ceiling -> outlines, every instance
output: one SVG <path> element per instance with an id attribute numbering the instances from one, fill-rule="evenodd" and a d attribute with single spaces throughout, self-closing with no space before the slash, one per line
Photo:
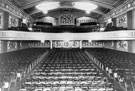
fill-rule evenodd
<path id="1" fill-rule="evenodd" d="M 99 18 L 103 15 L 107 13 L 112 9 L 118 6 L 124 2 L 126 0 L 8 0 L 10 1 L 15 5 L 23 10 L 34 18 L 37 19 L 45 17 L 43 16 L 48 16 L 48 15 L 54 17 L 57 15 L 61 14 L 61 12 L 70 12 L 79 16 L 76 17 L 87 16 L 97 19 Z M 83 1 L 83 2 L 85 1 L 93 3 L 99 6 L 98 7 L 98 8 L 90 13 L 91 14 L 87 14 L 83 11 L 73 8 L 59 8 L 54 10 L 50 10 L 47 15 L 43 14 L 43 13 L 35 8 L 36 5 L 40 3 L 41 3 L 46 1 L 57 1 L 61 2 L 65 1 L 66 2 L 70 2 L 75 1 L 73 2 Z"/>

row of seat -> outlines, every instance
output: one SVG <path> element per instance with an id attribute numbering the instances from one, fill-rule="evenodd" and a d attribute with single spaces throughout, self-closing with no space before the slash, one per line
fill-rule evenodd
<path id="1" fill-rule="evenodd" d="M 134 91 L 135 87 L 135 61 L 134 62 L 135 58 L 135 54 L 131 53 L 124 52 L 108 49 L 99 48 L 97 49 L 98 48 L 95 48 L 91 49 L 87 49 L 87 52 L 93 56 L 94 56 L 95 59 L 95 61 L 97 64 L 99 66 L 104 70 L 111 76 L 109 77 L 113 77 L 116 81 L 118 81 L 123 88 L 127 90 L 125 91 Z M 97 58 L 98 61 L 96 61 Z"/>
<path id="2" fill-rule="evenodd" d="M 112 82 L 110 82 L 106 76 L 95 66 L 91 60 L 86 58 L 86 54 L 81 50 L 75 49 L 55 49 L 51 51 L 50 52 L 46 57 L 43 58 L 43 59 L 37 67 L 32 71 L 30 75 L 21 86 L 20 89 L 20 91 L 67 91 L 65 90 L 74 91 L 112 91 L 114 90 L 114 86 Z M 73 89 L 68 89 L 69 87 Z M 64 89 L 61 89 L 62 88 Z M 38 90 L 39 89 L 41 90 Z"/>
<path id="3" fill-rule="evenodd" d="M 11 52 L 0 54 L 0 83 L 2 84 L 4 82 L 10 82 L 11 79 L 15 79 L 17 75 L 17 73 L 21 73 L 22 74 L 25 70 L 26 68 L 27 70 L 27 66 L 28 68 L 30 64 L 34 61 L 47 50 L 45 49 L 32 48 L 30 49 L 26 49 L 17 51 Z M 0 89 L 2 87 L 1 85 Z"/>
<path id="4" fill-rule="evenodd" d="M 127 30 L 127 28 L 122 27 L 110 26 L 110 25 L 106 27 L 104 31 L 106 32 L 111 31 L 118 31 L 123 30 Z"/>
<path id="5" fill-rule="evenodd" d="M 41 26 L 33 26 L 33 31 L 38 32 L 45 32 L 56 33 L 69 32 L 75 33 L 86 32 L 91 32 L 96 31 L 96 27 L 92 26 L 55 26 L 51 27 Z"/>

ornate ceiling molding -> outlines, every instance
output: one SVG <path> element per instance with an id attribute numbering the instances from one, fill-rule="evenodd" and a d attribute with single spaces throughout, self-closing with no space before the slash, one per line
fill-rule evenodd
<path id="1" fill-rule="evenodd" d="M 86 2 L 89 2 L 98 5 L 98 6 L 101 6 L 105 8 L 108 8 L 108 9 L 113 9 L 114 7 L 113 8 L 112 5 L 106 2 L 103 2 L 103 1 L 97 1 L 97 0 L 94 1 L 91 1 L 91 0 L 68 0 L 69 2 L 72 2 L 73 1 L 73 2 L 83 1 L 83 2 L 86 1 Z M 21 9 L 27 9 L 27 8 L 34 7 L 36 5 L 46 1 L 50 1 L 50 0 L 45 0 L 45 1 L 42 0 L 35 0 L 36 1 L 31 2 L 21 6 Z M 55 0 L 55 1 L 60 1 L 60 2 L 65 0 Z M 51 0 L 51 1 L 54 1 L 54 0 Z M 66 0 L 67 1 L 67 0 Z M 66 2 L 67 3 L 67 2 Z"/>
<path id="2" fill-rule="evenodd" d="M 105 13 L 101 11 L 96 9 L 97 10 L 90 11 L 101 15 L 102 15 L 106 14 Z M 32 15 L 33 15 L 37 13 L 42 12 L 42 11 L 35 9 L 34 11 L 29 14 Z M 64 7 L 63 6 L 59 8 L 61 8 L 74 8 L 70 6 L 70 7 L 69 6 L 67 7 L 68 6 Z"/>
<path id="3" fill-rule="evenodd" d="M 128 11 L 133 10 L 135 7 L 135 0 L 126 0 L 124 3 L 117 7 L 113 9 L 108 13 L 104 15 L 104 19 L 105 21 L 110 18 L 112 17 L 116 17 L 125 13 Z"/>

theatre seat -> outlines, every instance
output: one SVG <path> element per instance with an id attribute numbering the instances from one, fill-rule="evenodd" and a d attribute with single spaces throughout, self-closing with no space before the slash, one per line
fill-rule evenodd
<path id="1" fill-rule="evenodd" d="M 109 49 L 99 48 L 94 48 L 92 49 L 87 49 L 87 52 L 95 58 L 93 59 L 97 59 L 95 60 L 93 60 L 99 67 L 103 69 L 103 71 L 105 71 L 110 77 L 114 78 L 114 80 L 118 82 L 124 89 L 128 91 L 133 91 L 131 90 L 135 89 L 134 85 L 135 79 L 134 80 L 135 74 L 135 60 L 134 62 L 135 58 L 135 54 L 126 52 L 118 51 Z M 111 86 L 107 86 L 110 87 L 111 89 Z"/>
<path id="2" fill-rule="evenodd" d="M 0 63 L 1 61 L 0 68 L 0 84 L 4 84 L 2 83 L 6 82 L 10 83 L 11 81 L 13 82 L 18 78 L 20 78 L 24 76 L 25 74 L 25 72 L 27 72 L 29 66 L 39 57 L 47 50 L 45 49 L 31 48 L 29 49 L 20 50 L 16 51 L 10 52 L 0 54 Z M 21 91 L 25 91 L 27 89 L 20 89 Z"/>
<path id="3" fill-rule="evenodd" d="M 45 91 L 94 91 L 94 89 L 96 89 L 95 91 L 98 91 L 98 89 L 102 91 L 106 90 L 106 88 L 111 89 L 111 87 L 114 91 L 113 84 L 110 85 L 112 86 L 105 85 L 111 83 L 109 80 L 104 80 L 105 76 L 104 75 L 95 65 L 92 61 L 87 59 L 86 56 L 86 55 L 83 51 L 74 49 L 54 49 L 49 52 L 47 56 L 43 58 L 43 59 L 37 67 L 31 73 L 29 77 L 30 78 L 27 78 L 23 84 L 24 84 L 23 88 L 25 88 L 28 90 L 31 88 L 35 89 L 40 88 L 44 89 L 42 90 Z"/>

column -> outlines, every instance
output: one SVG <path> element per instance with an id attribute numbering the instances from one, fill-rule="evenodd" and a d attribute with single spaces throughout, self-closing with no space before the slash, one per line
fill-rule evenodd
<path id="1" fill-rule="evenodd" d="M 117 50 L 117 41 L 114 41 L 114 50 Z"/>
<path id="2" fill-rule="evenodd" d="M 18 26 L 21 27 L 22 27 L 22 19 L 20 18 L 18 18 Z"/>
<path id="3" fill-rule="evenodd" d="M 3 27 L 4 29 L 8 29 L 9 21 L 9 14 L 6 10 L 4 13 L 4 21 L 3 25 L 4 23 Z"/>
<path id="4" fill-rule="evenodd" d="M 133 11 L 131 10 L 132 11 L 128 11 L 127 14 L 127 20 L 128 18 L 127 23 L 128 29 L 133 29 Z"/>
<path id="5" fill-rule="evenodd" d="M 127 21 L 128 25 L 128 29 L 135 29 L 135 25 L 134 27 L 135 23 L 135 10 L 132 10 L 127 12 L 127 16 L 128 22 Z M 135 53 L 135 40 L 129 40 L 128 43 L 128 52 Z"/>
<path id="6" fill-rule="evenodd" d="M 2 51 L 3 53 L 7 52 L 7 41 L 2 41 Z"/>
<path id="7" fill-rule="evenodd" d="M 53 44 L 51 43 L 53 43 L 51 39 L 50 42 L 50 48 L 53 49 Z"/>
<path id="8" fill-rule="evenodd" d="M 135 40 L 129 40 L 128 43 L 128 52 L 135 53 Z"/>
<path id="9" fill-rule="evenodd" d="M 18 41 L 17 42 L 17 50 L 20 50 L 21 49 L 20 44 L 22 42 Z"/>
<path id="10" fill-rule="evenodd" d="M 82 49 L 82 40 L 80 40 L 80 49 Z"/>
<path id="11" fill-rule="evenodd" d="M 133 28 L 131 29 L 135 29 L 135 8 L 133 11 L 133 20 L 132 18 L 133 22 Z"/>
<path id="12" fill-rule="evenodd" d="M 113 18 L 112 20 L 113 26 L 117 26 L 117 23 L 116 18 Z"/>

